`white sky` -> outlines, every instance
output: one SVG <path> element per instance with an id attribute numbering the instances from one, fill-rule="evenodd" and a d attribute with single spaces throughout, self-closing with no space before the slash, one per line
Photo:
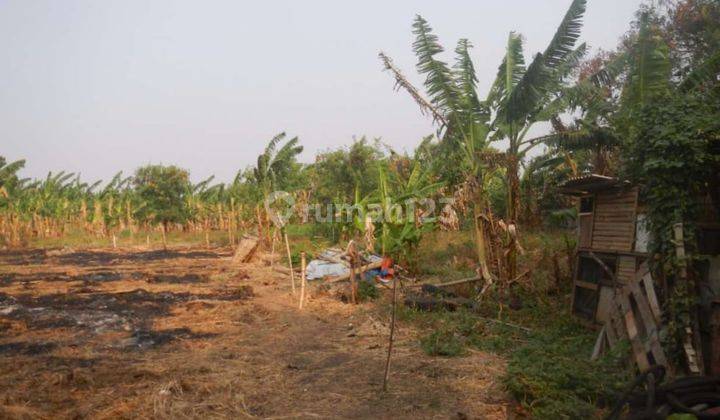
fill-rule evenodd
<path id="1" fill-rule="evenodd" d="M 190 170 L 195 181 L 215 173 L 219 181 L 230 181 L 238 169 L 254 163 L 267 141 L 281 130 L 299 136 L 305 149 L 301 160 L 310 161 L 317 151 L 349 144 L 354 136 L 380 137 L 398 151 L 412 150 L 422 137 L 435 131 L 405 92 L 393 92 L 393 78 L 382 70 L 376 53 L 383 49 L 414 83 L 422 84 L 413 67 L 411 23 L 415 14 L 420 14 L 430 22 L 450 57 L 458 38 L 467 37 L 475 46 L 472 55 L 476 65 L 482 98 L 493 79 L 503 54 L 508 32 L 515 29 L 526 37 L 526 59 L 546 46 L 571 0 L 377 1 L 165 1 L 109 0 L 103 1 L 0 0 L 0 154 L 11 160 L 28 159 L 23 176 L 42 177 L 50 170 L 81 172 L 85 180 L 107 179 L 120 169 L 128 173 L 145 163 L 177 164 Z M 582 37 L 593 49 L 612 49 L 627 28 L 641 0 L 589 0 Z"/>

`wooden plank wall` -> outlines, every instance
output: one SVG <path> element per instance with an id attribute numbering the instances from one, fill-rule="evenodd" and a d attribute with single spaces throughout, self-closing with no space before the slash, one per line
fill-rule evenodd
<path id="1" fill-rule="evenodd" d="M 636 275 L 637 268 L 636 265 L 636 258 L 633 256 L 619 256 L 618 259 L 617 277 L 619 282 L 624 285 L 624 284 L 628 284 L 633 281 Z"/>
<path id="2" fill-rule="evenodd" d="M 600 250 L 628 252 L 632 250 L 634 240 L 637 199 L 637 189 L 632 187 L 627 189 L 605 191 L 596 193 L 592 241 L 592 248 Z"/>

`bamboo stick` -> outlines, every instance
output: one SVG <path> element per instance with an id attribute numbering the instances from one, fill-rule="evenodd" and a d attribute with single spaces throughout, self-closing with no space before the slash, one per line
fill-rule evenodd
<path id="1" fill-rule="evenodd" d="M 295 282 L 293 269 L 291 253 L 289 245 L 288 237 L 287 233 L 286 233 L 283 228 L 283 234 L 286 248 L 291 279 L 292 293 L 295 294 Z"/>
<path id="2" fill-rule="evenodd" d="M 385 366 L 382 389 L 384 392 L 387 391 L 387 386 L 389 378 L 389 373 L 392 350 L 393 346 L 395 325 L 396 317 L 397 293 L 397 282 L 396 278 L 393 278 L 392 310 L 390 330 L 388 349 L 387 357 Z"/>
<path id="3" fill-rule="evenodd" d="M 348 247 L 347 253 L 348 253 L 350 261 L 350 271 L 351 293 L 351 300 L 354 305 L 358 303 L 357 289 L 356 272 L 356 263 L 358 258 L 357 252 L 354 241 L 351 241 Z"/>
<path id="4" fill-rule="evenodd" d="M 272 234 L 271 243 L 271 253 L 270 264 L 272 268 L 274 265 L 275 246 L 276 238 L 276 232 L 274 231 L 272 231 L 271 236 Z"/>
<path id="5" fill-rule="evenodd" d="M 357 304 L 358 302 L 357 291 L 357 287 L 356 274 L 354 264 L 352 264 L 350 268 L 351 293 L 351 300 L 353 304 Z"/>
<path id="6" fill-rule="evenodd" d="M 299 309 L 302 310 L 305 296 L 306 274 L 306 261 L 305 252 L 301 252 L 301 285 L 299 305 Z"/>

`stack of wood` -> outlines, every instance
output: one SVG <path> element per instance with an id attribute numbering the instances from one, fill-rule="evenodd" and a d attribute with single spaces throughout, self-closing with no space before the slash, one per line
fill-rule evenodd
<path id="1" fill-rule="evenodd" d="M 591 359 L 595 359 L 622 340 L 627 339 L 631 345 L 634 359 L 640 371 L 646 371 L 651 365 L 660 365 L 667 366 L 667 360 L 659 340 L 659 329 L 661 325 L 661 311 L 655 291 L 652 276 L 646 264 L 642 264 L 640 268 L 636 273 L 635 279 L 621 288 L 616 289 L 607 317 L 596 342 Z"/>

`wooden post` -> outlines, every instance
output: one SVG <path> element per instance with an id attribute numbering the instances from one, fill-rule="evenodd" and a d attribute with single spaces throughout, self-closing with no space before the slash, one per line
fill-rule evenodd
<path id="1" fill-rule="evenodd" d="M 301 252 L 301 287 L 300 294 L 299 309 L 302 310 L 305 297 L 306 274 L 306 261 L 305 252 Z"/>
<path id="2" fill-rule="evenodd" d="M 295 284 L 293 267 L 291 253 L 289 245 L 288 236 L 285 230 L 283 228 L 283 233 L 286 249 L 291 279 L 292 292 L 294 295 L 296 291 L 295 288 Z"/>
<path id="3" fill-rule="evenodd" d="M 384 373 L 382 389 L 383 391 L 387 391 L 387 387 L 389 376 L 389 372 L 391 356 L 394 338 L 394 333 L 396 317 L 397 288 L 397 281 L 395 277 L 393 277 L 392 309 L 391 321 L 390 330 L 388 350 Z"/>
<path id="4" fill-rule="evenodd" d="M 353 304 L 358 304 L 357 288 L 356 273 L 354 264 L 351 262 L 350 272 L 351 288 L 351 300 Z"/>
<path id="5" fill-rule="evenodd" d="M 357 289 L 356 268 L 356 263 L 358 259 L 358 254 L 355 242 L 351 240 L 346 251 L 350 261 L 350 271 L 351 293 L 351 301 L 354 305 L 358 303 Z"/>
<path id="6" fill-rule="evenodd" d="M 697 308 L 691 311 L 690 327 L 686 327 L 686 335 L 684 347 L 687 358 L 689 370 L 691 374 L 701 374 L 705 371 L 703 361 L 702 347 Z M 675 223 L 673 227 L 674 234 L 676 255 L 680 269 L 679 274 L 680 281 L 688 283 L 687 263 L 684 242 L 684 231 L 682 223 Z M 696 291 L 687 284 L 688 292 L 695 293 Z"/>
<path id="7" fill-rule="evenodd" d="M 112 236 L 113 248 L 116 249 L 117 247 L 117 239 L 115 233 L 113 233 Z"/>
<path id="8" fill-rule="evenodd" d="M 150 247 L 150 238 L 148 233 L 146 236 L 146 245 L 149 250 Z"/>
<path id="9" fill-rule="evenodd" d="M 271 253 L 270 264 L 272 268 L 274 265 L 275 245 L 276 233 L 273 229 L 271 235 L 272 235 L 271 244 Z"/>

